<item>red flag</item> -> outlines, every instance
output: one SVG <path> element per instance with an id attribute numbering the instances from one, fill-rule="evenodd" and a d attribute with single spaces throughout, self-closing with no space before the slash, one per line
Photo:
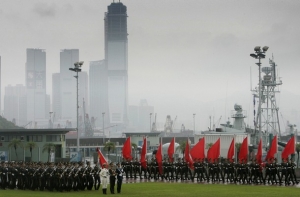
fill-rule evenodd
<path id="1" fill-rule="evenodd" d="M 123 158 L 128 159 L 132 160 L 130 159 L 132 159 L 131 152 L 132 150 L 131 139 L 132 138 L 128 137 L 125 142 L 122 149 Z"/>
<path id="2" fill-rule="evenodd" d="M 261 138 L 258 146 L 258 150 L 256 155 L 256 159 L 258 163 L 262 163 L 262 141 Z"/>
<path id="3" fill-rule="evenodd" d="M 204 159 L 205 157 L 205 139 L 203 136 L 203 138 L 199 140 L 197 144 L 190 150 L 191 158 L 192 156 L 193 160 L 198 159 Z"/>
<path id="4" fill-rule="evenodd" d="M 161 142 L 156 153 L 156 158 L 159 168 L 159 172 L 161 176 L 162 174 L 162 169 L 163 171 L 162 166 L 162 145 Z"/>
<path id="5" fill-rule="evenodd" d="M 277 135 L 275 136 L 274 137 L 272 141 L 271 146 L 269 150 L 265 159 L 265 160 L 272 159 L 274 158 L 274 154 L 277 153 Z"/>
<path id="6" fill-rule="evenodd" d="M 234 155 L 234 138 L 233 138 L 228 151 L 227 158 L 231 160 L 232 160 L 232 159 Z"/>
<path id="7" fill-rule="evenodd" d="M 247 160 L 248 156 L 248 139 L 246 136 L 243 141 L 240 148 L 238 158 L 240 160 Z"/>
<path id="8" fill-rule="evenodd" d="M 191 169 L 193 169 L 194 168 L 193 163 L 194 163 L 192 158 L 190 154 L 189 147 L 189 140 L 187 140 L 185 150 L 185 160 L 188 164 Z"/>
<path id="9" fill-rule="evenodd" d="M 146 157 L 147 151 L 147 138 L 144 138 L 143 143 L 142 149 L 141 152 L 141 157 L 140 159 L 141 165 L 145 170 L 147 167 Z"/>
<path id="10" fill-rule="evenodd" d="M 107 165 L 107 161 L 103 155 L 99 148 L 95 149 L 97 150 L 99 162 L 100 166 L 103 167 L 103 164 L 106 163 Z"/>
<path id="11" fill-rule="evenodd" d="M 287 143 L 283 151 L 282 152 L 282 158 L 289 158 L 287 157 L 291 154 L 294 154 L 295 152 L 295 138 L 293 135 L 291 138 Z"/>
<path id="12" fill-rule="evenodd" d="M 175 151 L 175 138 L 173 138 L 170 143 L 169 147 L 168 148 L 168 155 L 171 162 L 173 162 L 173 155 Z"/>
<path id="13" fill-rule="evenodd" d="M 217 159 L 218 157 L 219 159 L 220 153 L 220 137 L 209 149 L 207 153 L 207 158 L 213 160 Z"/>

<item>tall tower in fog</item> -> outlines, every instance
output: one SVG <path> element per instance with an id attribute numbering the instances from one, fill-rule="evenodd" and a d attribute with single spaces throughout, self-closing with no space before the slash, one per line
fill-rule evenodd
<path id="1" fill-rule="evenodd" d="M 108 5 L 108 12 L 105 13 L 105 58 L 107 70 L 107 78 L 108 112 L 109 116 L 105 115 L 105 118 L 108 118 L 111 124 L 118 123 L 122 124 L 127 123 L 128 92 L 128 59 L 127 18 L 127 7 L 120 2 L 115 3 L 115 2 Z"/>
<path id="2" fill-rule="evenodd" d="M 57 115 L 58 118 L 62 120 L 75 121 L 76 119 L 76 80 L 74 77 L 75 74 L 68 69 L 74 67 L 74 63 L 79 61 L 79 50 L 77 49 L 65 49 L 60 51 L 60 57 L 60 99 L 58 102 L 60 105 L 60 110 L 57 112 L 54 111 Z M 73 122 L 73 125 L 76 125 L 76 122 Z"/>
<path id="3" fill-rule="evenodd" d="M 46 54 L 45 50 L 41 49 L 26 49 L 26 78 L 27 100 L 27 121 L 42 121 L 46 119 L 47 114 L 49 111 L 47 102 L 46 89 Z"/>

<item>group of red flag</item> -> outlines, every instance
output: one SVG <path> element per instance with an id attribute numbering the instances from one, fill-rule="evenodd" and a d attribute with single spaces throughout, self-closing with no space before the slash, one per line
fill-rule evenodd
<path id="1" fill-rule="evenodd" d="M 184 159 L 188 164 L 190 168 L 194 168 L 193 167 L 194 160 L 202 160 L 206 158 L 212 161 L 220 157 L 220 138 L 208 149 L 207 153 L 207 157 L 205 157 L 205 139 L 203 136 L 194 146 L 190 151 L 190 145 L 189 140 L 187 140 L 184 153 Z M 131 139 L 129 136 L 126 140 L 122 149 L 122 154 L 124 159 L 128 160 L 132 160 L 132 150 Z M 288 158 L 289 154 L 294 154 L 295 150 L 295 138 L 293 135 L 286 145 L 282 153 L 282 158 Z M 238 156 L 238 160 L 247 160 L 248 156 L 248 137 L 245 137 L 240 147 Z M 265 160 L 273 159 L 275 154 L 277 153 L 277 136 L 274 136 L 267 154 Z M 143 145 L 141 150 L 141 154 L 140 161 L 143 168 L 147 168 L 147 162 L 146 158 L 147 150 L 147 138 L 143 138 Z M 163 156 L 162 147 L 162 143 L 160 143 L 157 151 L 155 157 L 158 164 L 160 173 L 162 173 L 162 166 Z M 175 138 L 173 138 L 170 143 L 168 150 L 168 156 L 170 161 L 173 162 L 173 156 L 175 152 Z M 235 154 L 235 139 L 233 138 L 227 153 L 227 159 L 232 160 Z M 262 140 L 260 139 L 257 153 L 255 157 L 258 162 L 262 164 Z M 99 149 L 97 147 L 99 162 L 101 166 L 105 163 L 107 163 L 107 161 Z"/>

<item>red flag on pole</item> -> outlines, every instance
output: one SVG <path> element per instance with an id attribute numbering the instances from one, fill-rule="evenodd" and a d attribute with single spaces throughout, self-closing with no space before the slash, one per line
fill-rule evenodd
<path id="1" fill-rule="evenodd" d="M 205 157 L 205 138 L 203 138 L 205 137 L 201 138 L 198 142 L 190 151 L 191 157 L 194 159 L 192 160 L 199 159 L 204 159 Z"/>
<path id="2" fill-rule="evenodd" d="M 262 163 L 262 141 L 261 138 L 258 146 L 258 150 L 256 155 L 256 159 L 258 163 Z"/>
<path id="3" fill-rule="evenodd" d="M 239 153 L 238 159 L 241 160 L 247 160 L 248 156 L 248 139 L 246 136 L 243 141 L 240 148 Z"/>
<path id="4" fill-rule="evenodd" d="M 95 149 L 97 150 L 99 162 L 100 166 L 103 167 L 103 164 L 106 163 L 107 165 L 107 161 L 103 155 L 99 148 Z"/>
<path id="5" fill-rule="evenodd" d="M 125 142 L 122 149 L 123 158 L 128 159 L 132 160 L 130 159 L 132 159 L 132 155 L 131 151 L 132 151 L 131 139 L 132 138 L 128 137 Z"/>
<path id="6" fill-rule="evenodd" d="M 232 160 L 232 159 L 234 155 L 234 138 L 233 138 L 229 148 L 228 151 L 227 158 L 231 160 Z"/>
<path id="7" fill-rule="evenodd" d="M 173 155 L 175 151 L 175 138 L 173 138 L 170 143 L 169 147 L 168 148 L 168 155 L 171 162 L 173 162 Z"/>
<path id="8" fill-rule="evenodd" d="M 147 151 L 147 140 L 146 136 L 143 140 L 143 144 L 141 152 L 141 157 L 140 159 L 141 165 L 145 170 L 147 167 L 146 157 Z"/>
<path id="9" fill-rule="evenodd" d="M 163 171 L 162 166 L 162 145 L 161 142 L 156 153 L 156 160 L 158 164 L 159 170 L 160 175 L 162 175 L 162 169 Z"/>
<path id="10" fill-rule="evenodd" d="M 277 153 L 277 135 L 275 136 L 274 137 L 272 141 L 271 146 L 269 150 L 265 159 L 265 160 L 272 159 L 274 158 L 274 154 Z"/>
<path id="11" fill-rule="evenodd" d="M 291 138 L 287 143 L 283 151 L 282 152 L 282 158 L 289 158 L 287 157 L 291 154 L 294 154 L 295 152 L 295 138 L 293 135 Z"/>
<path id="12" fill-rule="evenodd" d="M 185 150 L 185 161 L 188 163 L 189 167 L 189 168 L 193 169 L 194 168 L 193 164 L 193 160 L 190 154 L 189 147 L 189 140 L 187 140 Z"/>
<path id="13" fill-rule="evenodd" d="M 220 155 L 220 137 L 209 149 L 207 153 L 207 158 L 213 160 L 218 159 Z"/>

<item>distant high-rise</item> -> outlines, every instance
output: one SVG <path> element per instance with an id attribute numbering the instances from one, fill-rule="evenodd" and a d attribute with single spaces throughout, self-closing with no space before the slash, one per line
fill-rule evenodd
<path id="1" fill-rule="evenodd" d="M 41 49 L 27 49 L 26 52 L 27 57 L 26 66 L 26 77 L 27 99 L 27 121 L 41 121 L 45 120 L 47 111 L 47 106 L 48 106 L 47 102 L 46 89 L 46 54 L 45 50 Z"/>
<path id="2" fill-rule="evenodd" d="M 108 84 L 107 88 L 109 116 L 104 116 L 109 120 L 111 124 L 117 123 L 126 124 L 128 120 L 127 119 L 128 95 L 128 57 L 127 20 L 127 10 L 126 6 L 119 2 L 115 3 L 115 2 L 108 5 L 108 12 L 105 13 L 105 57 L 107 72 Z"/>
<path id="3" fill-rule="evenodd" d="M 60 115 L 60 119 L 64 120 L 75 121 L 73 124 L 76 125 L 76 79 L 73 77 L 77 74 L 73 72 L 68 69 L 74 67 L 74 63 L 79 61 L 79 50 L 77 49 L 65 49 L 60 52 L 60 101 L 61 107 L 59 117 Z M 56 113 L 55 111 L 52 112 Z"/>
<path id="4" fill-rule="evenodd" d="M 101 61 L 92 61 L 90 62 L 89 71 L 89 83 L 90 111 L 90 118 L 94 117 L 96 119 L 95 126 L 99 127 L 103 127 L 102 114 L 103 112 L 107 114 L 108 113 L 107 88 L 107 71 L 104 60 L 99 60 Z"/>
<path id="5" fill-rule="evenodd" d="M 54 121 L 61 118 L 61 107 L 60 84 L 60 73 L 53 73 L 52 76 L 52 107 L 53 117 Z"/>
<path id="6" fill-rule="evenodd" d="M 23 125 L 24 126 L 27 122 L 26 115 L 27 117 L 26 111 L 26 107 L 25 109 L 24 105 L 26 102 L 26 88 L 24 85 L 18 84 L 14 86 L 9 85 L 5 87 L 4 104 L 4 116 L 7 120 L 12 121 L 16 123 L 16 125 L 22 126 Z"/>

